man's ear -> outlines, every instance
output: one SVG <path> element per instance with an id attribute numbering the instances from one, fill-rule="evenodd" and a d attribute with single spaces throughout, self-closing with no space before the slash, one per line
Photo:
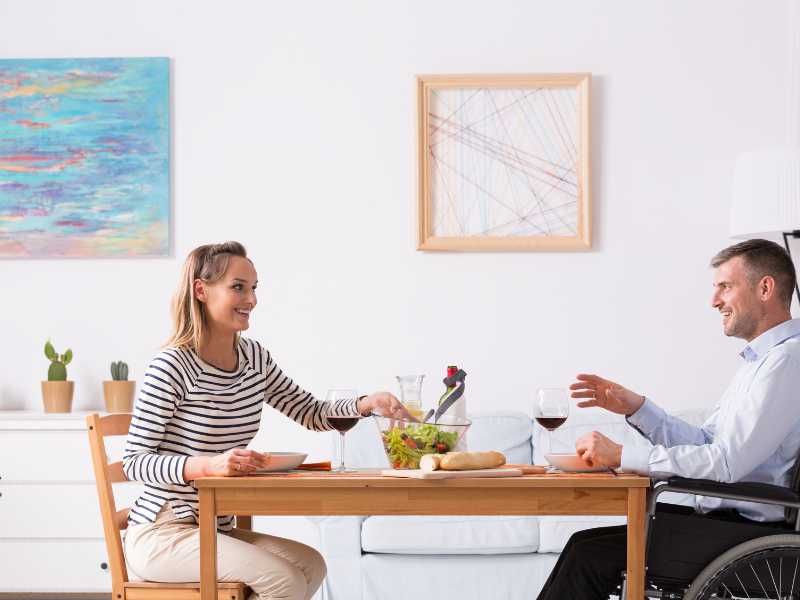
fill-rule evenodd
<path id="1" fill-rule="evenodd" d="M 195 279 L 193 286 L 194 295 L 199 301 L 204 302 L 207 300 L 207 296 L 204 283 L 201 279 Z"/>
<path id="2" fill-rule="evenodd" d="M 764 301 L 768 300 L 774 295 L 775 291 L 775 280 L 771 275 L 766 275 L 758 282 L 757 287 L 757 291 L 761 300 Z"/>

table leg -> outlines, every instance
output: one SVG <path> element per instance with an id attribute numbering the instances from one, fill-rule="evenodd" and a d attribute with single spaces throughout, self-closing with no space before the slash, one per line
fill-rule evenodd
<path id="1" fill-rule="evenodd" d="M 646 490 L 642 488 L 628 488 L 627 528 L 627 600 L 644 600 L 645 556 L 645 535 L 646 509 Z"/>
<path id="2" fill-rule="evenodd" d="M 200 488 L 199 493 L 199 525 L 200 547 L 200 600 L 216 600 L 217 592 L 217 579 L 216 518 L 215 489 Z"/>

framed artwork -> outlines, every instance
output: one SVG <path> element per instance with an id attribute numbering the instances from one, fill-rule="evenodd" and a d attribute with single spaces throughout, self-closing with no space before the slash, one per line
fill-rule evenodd
<path id="1" fill-rule="evenodd" d="M 170 155 L 169 58 L 102 58 L 98 59 L 24 59 L 0 60 L 0 258 L 168 256 L 170 251 L 171 211 Z"/>
<path id="2" fill-rule="evenodd" d="M 557 74 L 549 75 L 421 75 L 417 77 L 418 130 L 418 249 L 436 251 L 507 251 L 588 249 L 591 244 L 590 160 L 589 152 L 590 74 Z"/>

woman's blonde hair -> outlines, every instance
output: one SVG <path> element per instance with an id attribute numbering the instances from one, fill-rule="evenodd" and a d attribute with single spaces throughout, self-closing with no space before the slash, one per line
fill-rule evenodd
<path id="1" fill-rule="evenodd" d="M 218 244 L 208 244 L 200 246 L 191 251 L 184 263 L 179 284 L 172 301 L 173 333 L 164 346 L 199 349 L 207 333 L 207 319 L 203 305 L 194 295 L 194 281 L 199 279 L 206 283 L 212 284 L 218 281 L 224 276 L 232 256 L 247 258 L 246 249 L 240 242 L 229 241 Z"/>

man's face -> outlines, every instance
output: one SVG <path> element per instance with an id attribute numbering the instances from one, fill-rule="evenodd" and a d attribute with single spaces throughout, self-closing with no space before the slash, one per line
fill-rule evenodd
<path id="1" fill-rule="evenodd" d="M 755 337 L 759 321 L 766 312 L 766 308 L 761 301 L 757 292 L 757 285 L 752 284 L 748 278 L 746 264 L 741 256 L 736 256 L 717 267 L 714 276 L 714 293 L 712 297 L 712 306 L 718 310 L 723 318 L 723 328 L 726 335 L 740 338 L 750 341 Z"/>

